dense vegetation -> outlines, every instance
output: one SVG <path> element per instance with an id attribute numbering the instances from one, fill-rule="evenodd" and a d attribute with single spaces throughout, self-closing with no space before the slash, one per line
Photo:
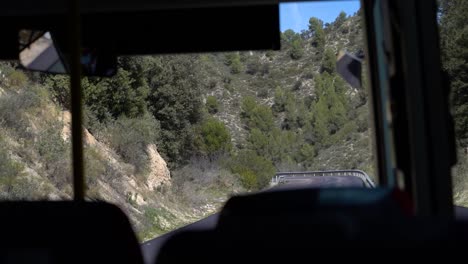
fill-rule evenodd
<path id="1" fill-rule="evenodd" d="M 87 114 L 87 126 L 92 134 L 107 141 L 122 156 L 123 160 L 135 166 L 137 173 L 145 174 L 145 145 L 154 141 L 174 171 L 188 165 L 195 157 L 204 157 L 236 174 L 246 189 L 257 189 L 266 187 L 275 171 L 317 169 L 324 166 L 314 161 L 317 155 L 335 145 L 355 142 L 360 137 L 367 138 L 366 112 L 359 109 L 367 107 L 363 90 L 353 90 L 335 72 L 336 53 L 340 47 L 354 52 L 363 47 L 360 39 L 353 37 L 354 42 L 349 41 L 349 35 L 361 34 L 360 17 L 349 17 L 342 12 L 334 22 L 325 26 L 322 21 L 311 17 L 309 29 L 299 33 L 289 30 L 282 34 L 283 52 L 238 52 L 211 54 L 120 58 L 118 75 L 110 79 L 88 78 L 83 81 Z M 66 108 L 69 97 L 63 77 L 44 77 L 43 84 L 50 88 L 58 102 Z M 335 164 L 335 168 L 357 168 L 370 170 L 370 157 L 352 164 Z M 225 115 L 236 115 L 235 119 L 228 119 Z M 241 129 L 231 130 L 232 125 Z"/>
<path id="2" fill-rule="evenodd" d="M 129 171 L 144 178 L 148 170 L 148 158 L 146 147 L 155 143 L 175 175 L 193 165 L 193 160 L 203 159 L 236 176 L 244 188 L 252 190 L 266 187 L 275 171 L 294 170 L 358 168 L 372 171 L 370 151 L 365 147 L 349 155 L 333 148 L 341 145 L 353 149 L 359 142 L 368 138 L 366 95 L 364 90 L 353 90 L 335 72 L 336 53 L 340 48 L 355 52 L 362 48 L 361 29 L 361 20 L 359 16 L 348 17 L 344 12 L 334 22 L 326 25 L 317 18 L 311 18 L 309 28 L 300 33 L 289 30 L 282 33 L 282 51 L 213 53 L 205 54 L 128 57 L 119 58 L 119 70 L 113 78 L 84 78 L 82 82 L 85 106 L 85 126 L 95 138 L 111 147 L 123 162 L 132 166 Z M 67 76 L 24 73 L 14 69 L 14 64 L 6 64 L 2 67 L 8 74 L 8 87 L 12 89 L 34 85 L 34 89 L 23 91 L 27 93 L 42 91 L 41 100 L 53 100 L 58 109 L 69 109 L 70 98 Z M 50 175 L 63 174 L 70 168 L 69 162 L 53 162 L 70 150 L 61 137 L 57 126 L 51 126 L 44 131 L 44 142 L 40 141 L 37 149 Z M 86 149 L 91 185 L 99 175 L 112 173 L 101 157 L 91 149 Z M 5 113 L 2 122 L 16 128 L 24 117 L 10 117 Z M 335 153 L 335 157 L 324 162 L 316 157 L 328 152 Z M 3 97 L 5 112 L 12 112 L 11 100 Z M 25 133 L 27 127 L 20 127 L 15 132 Z M 24 108 L 10 115 L 20 115 Z"/>
<path id="3" fill-rule="evenodd" d="M 454 119 L 458 150 L 458 164 L 455 168 L 454 173 L 454 190 L 456 198 L 456 202 L 464 205 L 468 205 L 468 197 L 464 192 L 468 187 L 468 158 L 467 154 L 468 146 L 468 49 L 468 26 L 467 22 L 468 6 L 468 2 L 461 0 L 439 0 L 439 19 L 442 59 L 444 69 L 448 75 L 450 82 L 450 88 L 452 112 Z"/>

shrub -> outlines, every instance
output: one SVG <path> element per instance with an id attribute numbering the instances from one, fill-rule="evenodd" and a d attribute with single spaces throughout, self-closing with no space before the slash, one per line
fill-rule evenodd
<path id="1" fill-rule="evenodd" d="M 224 123 L 213 118 L 207 118 L 196 130 L 196 137 L 195 141 L 198 148 L 201 153 L 210 157 L 218 153 L 225 153 L 230 151 L 232 147 L 230 134 Z"/>
<path id="2" fill-rule="evenodd" d="M 20 198 L 26 198 L 24 197 L 19 197 L 18 192 L 18 187 L 24 183 L 22 178 L 24 167 L 19 163 L 13 160 L 10 156 L 8 148 L 0 137 L 0 195 L 5 196 L 1 198 L 11 199 Z"/>
<path id="3" fill-rule="evenodd" d="M 271 67 L 269 63 L 265 63 L 264 65 L 263 63 L 260 69 L 260 72 L 262 76 L 269 74 L 270 72 Z"/>
<path id="4" fill-rule="evenodd" d="M 249 117 L 253 114 L 252 113 L 257 106 L 257 103 L 254 97 L 250 96 L 247 96 L 242 99 L 241 108 L 241 116 L 244 118 L 251 118 Z"/>
<path id="5" fill-rule="evenodd" d="M 149 230 L 147 230 L 152 236 L 159 235 L 167 231 L 169 231 L 168 227 L 164 225 L 165 224 L 160 221 L 163 219 L 171 220 L 175 220 L 175 216 L 166 210 L 165 210 L 161 208 L 155 208 L 147 206 L 144 209 L 144 214 L 145 220 Z"/>
<path id="6" fill-rule="evenodd" d="M 265 56 L 271 60 L 274 58 L 275 54 L 276 53 L 272 50 L 268 50 L 267 52 L 266 50 Z"/>
<path id="7" fill-rule="evenodd" d="M 72 170 L 71 163 L 71 153 L 70 144 L 64 141 L 61 136 L 61 130 L 62 128 L 60 124 L 49 124 L 46 129 L 40 132 L 34 147 L 36 148 L 40 157 L 40 161 L 44 164 L 44 171 L 47 177 L 60 189 L 71 183 L 71 174 Z"/>
<path id="8" fill-rule="evenodd" d="M 309 21 L 309 30 L 311 31 L 311 35 L 313 36 L 312 40 L 311 45 L 317 48 L 318 53 L 322 52 L 325 45 L 325 33 L 323 27 L 323 21 L 315 17 L 311 17 Z"/>
<path id="9" fill-rule="evenodd" d="M 272 111 L 269 106 L 261 105 L 257 104 L 254 98 L 249 96 L 243 98 L 241 106 L 241 116 L 244 120 L 248 129 L 258 128 L 262 131 L 270 131 L 274 124 L 274 119 Z"/>
<path id="10" fill-rule="evenodd" d="M 352 121 L 351 121 L 347 123 L 342 127 L 341 126 L 340 130 L 330 138 L 330 144 L 334 145 L 335 144 L 344 139 L 345 140 L 350 140 L 355 132 L 357 131 L 357 127 L 355 123 Z"/>
<path id="11" fill-rule="evenodd" d="M 302 47 L 302 43 L 301 39 L 297 38 L 299 39 L 295 39 L 291 44 L 290 56 L 291 58 L 296 60 L 301 58 L 304 54 L 304 51 Z"/>
<path id="12" fill-rule="evenodd" d="M 9 82 L 10 87 L 13 88 L 22 88 L 27 84 L 28 80 L 27 76 L 21 71 L 15 70 L 8 74 L 7 78 Z"/>
<path id="13" fill-rule="evenodd" d="M 148 114 L 139 118 L 133 118 L 121 117 L 108 126 L 107 130 L 108 132 L 108 139 L 111 146 L 122 158 L 126 162 L 135 166 L 135 172 L 139 174 L 145 174 L 148 167 L 148 157 L 146 151 L 147 146 L 152 143 L 156 143 L 159 138 L 159 130 L 160 130 L 158 121 Z"/>
<path id="14" fill-rule="evenodd" d="M 264 158 L 258 155 L 252 150 L 242 150 L 234 157 L 230 166 L 232 172 L 238 174 L 242 183 L 244 187 L 250 190 L 259 190 L 263 188 L 267 187 L 271 179 L 275 173 L 275 169 L 271 161 Z"/>
<path id="15" fill-rule="evenodd" d="M 213 159 L 210 159 L 204 156 L 192 156 L 192 157 L 188 164 L 183 167 L 176 169 L 171 172 L 172 180 L 172 193 L 177 194 L 176 200 L 181 201 L 190 207 L 196 207 L 204 205 L 207 203 L 207 199 L 212 198 L 215 196 L 223 196 L 236 190 L 240 190 L 238 176 L 225 169 L 223 163 L 229 160 L 224 156 L 218 156 Z"/>
<path id="16" fill-rule="evenodd" d="M 335 54 L 332 49 L 328 48 L 325 50 L 324 57 L 321 69 L 322 72 L 326 72 L 330 74 L 333 74 L 336 70 L 336 58 Z"/>
<path id="17" fill-rule="evenodd" d="M 261 63 L 257 60 L 253 60 L 247 64 L 246 74 L 247 73 L 253 75 L 254 75 L 261 71 L 261 67 L 262 67 Z"/>
<path id="18" fill-rule="evenodd" d="M 254 172 L 247 168 L 243 167 L 241 167 L 235 172 L 238 173 L 240 175 L 240 179 L 242 184 L 246 189 L 253 190 L 258 189 L 258 186 L 257 177 Z"/>
<path id="19" fill-rule="evenodd" d="M 210 79 L 208 82 L 208 87 L 209 89 L 213 89 L 216 88 L 217 84 L 217 80 L 213 79 Z"/>
<path id="20" fill-rule="evenodd" d="M 282 89 L 280 87 L 276 87 L 274 95 L 274 103 L 272 107 L 273 111 L 276 113 L 284 112 L 285 110 L 285 106 L 287 99 L 286 92 Z"/>
<path id="21" fill-rule="evenodd" d="M 298 154 L 299 154 L 298 161 L 303 164 L 303 167 L 306 168 L 310 167 L 313 163 L 313 160 L 316 154 L 314 149 L 312 145 L 308 144 L 304 144 L 301 148 Z"/>
<path id="22" fill-rule="evenodd" d="M 357 108 L 358 113 L 358 117 L 356 119 L 357 131 L 360 132 L 364 132 L 368 130 L 370 126 L 369 113 L 369 107 L 366 105 L 363 106 L 358 109 Z"/>
<path id="23" fill-rule="evenodd" d="M 67 109 L 70 109 L 71 105 L 70 85 L 69 81 L 69 77 L 65 75 L 47 75 L 44 81 L 44 85 L 50 92 L 54 101 L 62 106 Z"/>
<path id="24" fill-rule="evenodd" d="M 261 98 L 267 98 L 269 94 L 269 88 L 265 86 L 261 87 L 260 86 L 257 90 L 257 96 Z"/>
<path id="25" fill-rule="evenodd" d="M 268 135 L 256 128 L 255 128 L 251 130 L 249 135 L 247 139 L 249 149 L 255 150 L 257 154 L 262 156 L 266 156 L 268 153 L 269 138 Z"/>
<path id="26" fill-rule="evenodd" d="M 335 20 L 333 23 L 333 25 L 337 28 L 338 28 L 345 22 L 347 18 L 347 14 L 343 11 L 341 11 L 339 15 Z"/>
<path id="27" fill-rule="evenodd" d="M 96 149 L 87 146 L 84 150 L 84 163 L 85 167 L 84 167 L 87 184 L 88 187 L 93 187 L 97 185 L 97 180 L 105 175 L 106 171 L 106 163 L 102 156 L 98 153 Z"/>
<path id="28" fill-rule="evenodd" d="M 231 68 L 231 73 L 236 74 L 240 73 L 242 72 L 244 67 L 243 66 L 242 61 L 241 63 L 240 59 L 236 59 L 232 61 Z"/>
<path id="29" fill-rule="evenodd" d="M 273 128 L 274 124 L 274 118 L 270 107 L 263 105 L 258 105 L 254 110 L 251 116 L 249 123 L 249 128 L 258 128 L 263 131 L 265 132 L 269 131 Z"/>
<path id="30" fill-rule="evenodd" d="M 208 96 L 206 100 L 206 104 L 205 105 L 207 109 L 207 110 L 210 114 L 214 114 L 218 112 L 219 110 L 219 104 L 216 98 L 217 97 L 212 96 Z"/>
<path id="31" fill-rule="evenodd" d="M 28 120 L 25 115 L 25 113 L 36 114 L 33 112 L 42 109 L 48 100 L 48 93 L 45 88 L 37 86 L 32 86 L 27 89 L 23 89 L 16 93 L 8 93 L 0 97 L 0 124 L 4 127 L 8 127 L 14 130 L 19 137 L 26 138 L 32 138 L 33 134 L 28 127 L 30 125 Z"/>
<path id="32" fill-rule="evenodd" d="M 243 66 L 239 53 L 235 52 L 237 53 L 226 53 L 225 56 L 225 64 L 231 67 L 231 73 L 236 74 L 241 73 L 243 70 Z"/>

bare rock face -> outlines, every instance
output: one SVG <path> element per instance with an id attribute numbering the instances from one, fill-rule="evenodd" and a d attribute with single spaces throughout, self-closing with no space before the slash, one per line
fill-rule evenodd
<path id="1" fill-rule="evenodd" d="M 166 161 L 162 158 L 158 152 L 156 147 L 153 143 L 147 146 L 147 152 L 149 159 L 150 165 L 150 171 L 146 181 L 147 187 L 151 190 L 153 190 L 159 186 L 164 185 L 171 186 L 171 178 L 169 169 L 168 169 Z"/>
<path id="2" fill-rule="evenodd" d="M 171 179 L 170 172 L 165 161 L 158 152 L 155 144 L 148 145 L 146 150 L 149 158 L 149 172 L 145 182 L 140 186 L 147 190 L 152 191 L 156 188 L 162 185 L 171 186 Z M 96 148 L 118 171 L 123 171 L 122 166 L 119 165 L 118 159 L 116 159 L 115 154 L 108 146 L 96 140 L 96 139 L 85 127 L 83 130 L 83 140 L 86 145 Z M 69 111 L 63 111 L 60 116 L 60 120 L 63 124 L 62 133 L 62 137 L 65 141 L 69 141 L 71 137 L 71 115 Z M 133 175 L 127 175 L 127 179 L 124 181 L 126 186 L 124 193 L 129 192 L 136 193 L 140 192 L 138 185 Z M 141 198 L 136 200 L 138 204 L 143 204 L 142 197 L 136 196 Z"/>
<path id="3" fill-rule="evenodd" d="M 60 119 L 63 125 L 62 134 L 61 132 L 63 140 L 68 141 L 71 137 L 71 113 L 68 111 L 62 111 Z M 83 139 L 85 144 L 92 146 L 96 145 L 96 140 L 93 135 L 90 134 L 88 130 L 85 127 L 83 130 Z"/>
<path id="4" fill-rule="evenodd" d="M 62 111 L 59 118 L 63 125 L 61 135 L 63 140 L 66 141 L 70 139 L 71 137 L 71 113 L 68 111 Z"/>

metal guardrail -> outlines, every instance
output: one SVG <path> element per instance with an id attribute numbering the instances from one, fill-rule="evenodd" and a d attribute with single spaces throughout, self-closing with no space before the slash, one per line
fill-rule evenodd
<path id="1" fill-rule="evenodd" d="M 371 188 L 375 188 L 375 185 L 371 178 L 363 171 L 359 170 L 331 170 L 327 171 L 315 171 L 293 172 L 280 172 L 276 173 L 275 177 L 272 178 L 272 184 L 276 184 L 280 183 L 285 180 L 289 177 L 303 176 L 304 177 L 315 177 L 338 176 L 353 176 L 358 177 L 365 183 L 367 187 Z"/>

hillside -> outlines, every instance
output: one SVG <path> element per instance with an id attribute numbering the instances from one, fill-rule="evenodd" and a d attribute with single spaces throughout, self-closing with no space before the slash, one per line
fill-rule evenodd
<path id="1" fill-rule="evenodd" d="M 71 178 L 70 133 L 70 113 L 54 103 L 45 87 L 34 85 L 29 80 L 23 88 L 10 84 L 7 77 L 3 79 L 0 91 L 0 118 L 1 122 L 0 137 L 0 199 L 5 200 L 25 199 L 30 200 L 72 200 Z M 119 205 L 130 217 L 134 226 L 139 233 L 141 239 L 148 239 L 179 226 L 192 222 L 215 211 L 226 198 L 227 192 L 222 191 L 222 184 L 206 181 L 207 185 L 202 186 L 199 182 L 184 184 L 176 182 L 154 144 L 147 145 L 145 151 L 148 157 L 148 169 L 144 175 L 136 173 L 135 166 L 124 161 L 121 155 L 104 140 L 97 139 L 84 128 L 86 174 L 89 199 L 105 200 Z M 199 192 L 194 194 L 192 188 L 198 188 Z"/>
<path id="2" fill-rule="evenodd" d="M 217 210 L 231 194 L 265 188 L 276 171 L 338 169 L 362 169 L 373 175 L 371 148 L 369 136 L 367 96 L 364 89 L 353 89 L 336 74 L 334 68 L 337 51 L 342 50 L 356 52 L 362 49 L 362 27 L 359 15 L 349 17 L 343 14 L 333 23 L 325 25 L 317 19 L 312 19 L 310 29 L 299 34 L 288 30 L 282 34 L 282 50 L 159 56 L 125 57 L 119 59 L 119 72 L 112 78 L 83 78 L 83 87 L 85 102 L 85 165 L 88 198 L 108 201 L 119 205 L 129 216 L 141 240 L 148 239 L 198 219 Z M 70 123 L 68 81 L 66 76 L 41 74 L 20 71 L 14 63 L 1 63 L 0 68 L 0 175 L 0 199 L 71 199 Z"/>
<path id="3" fill-rule="evenodd" d="M 200 57 L 209 73 L 210 85 L 203 96 L 208 109 L 216 104 L 216 110 L 210 112 L 225 124 L 230 132 L 234 143 L 238 149 L 255 148 L 260 155 L 272 160 L 275 170 L 362 169 L 373 175 L 372 153 L 369 138 L 369 113 L 365 89 L 354 89 L 343 81 L 334 71 L 337 51 L 344 50 L 353 53 L 363 49 L 363 35 L 360 16 L 338 17 L 335 22 L 325 27 L 323 31 L 324 37 L 322 47 L 318 47 L 314 44 L 315 38 L 311 30 L 300 34 L 289 31 L 283 33 L 281 52 L 240 52 L 224 54 L 207 54 Z M 258 113 L 254 109 L 253 114 L 264 120 L 273 119 L 272 125 L 262 124 L 247 117 L 248 99 L 252 99 L 258 106 Z M 262 147 L 254 145 L 262 140 L 275 141 L 281 146 L 270 146 L 287 155 L 279 157 Z M 306 161 L 297 156 L 305 142 L 311 147 L 307 150 L 314 155 L 312 160 Z M 321 113 L 324 129 L 319 136 L 317 129 L 319 120 L 315 119 Z M 259 134 L 254 129 L 259 129 L 266 138 L 258 137 L 252 142 L 252 137 Z M 323 109 L 319 109 L 321 99 L 327 102 Z M 317 89 L 321 89 L 324 95 L 317 94 Z M 271 110 L 263 109 L 264 105 Z M 276 133 L 267 133 L 272 130 Z"/>

